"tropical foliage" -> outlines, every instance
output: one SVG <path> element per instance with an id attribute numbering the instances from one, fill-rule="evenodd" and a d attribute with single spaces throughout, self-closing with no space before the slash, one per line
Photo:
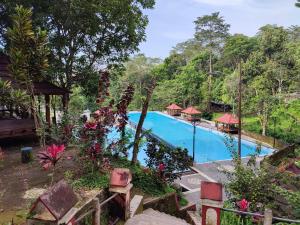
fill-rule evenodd
<path id="1" fill-rule="evenodd" d="M 163 179 L 167 179 L 168 182 L 172 183 L 176 178 L 180 177 L 180 173 L 187 171 L 192 164 L 193 163 L 192 158 L 188 154 L 188 150 L 184 149 L 177 148 L 175 149 L 160 141 L 151 136 L 151 134 L 147 136 L 147 144 L 146 153 L 147 157 L 146 161 L 147 167 L 153 170 L 158 172 L 163 172 Z M 164 168 L 160 171 L 161 165 Z"/>
<path id="2" fill-rule="evenodd" d="M 32 22 L 32 11 L 22 6 L 17 6 L 14 13 L 11 18 L 12 20 L 12 25 L 7 29 L 8 44 L 9 42 L 8 52 L 11 62 L 9 68 L 11 73 L 21 87 L 24 86 L 27 94 L 30 98 L 30 109 L 34 119 L 36 130 L 40 129 L 40 120 L 37 113 L 37 107 L 35 102 L 33 82 L 42 80 L 45 75 L 45 71 L 48 66 L 48 62 L 47 33 L 40 29 L 34 30 Z"/>
<path id="3" fill-rule="evenodd" d="M 32 8 L 34 25 L 42 27 L 48 31 L 50 51 L 50 66 L 48 75 L 61 86 L 70 90 L 74 84 L 83 83 L 95 76 L 100 65 L 114 64 L 127 58 L 130 54 L 138 49 L 139 43 L 145 39 L 145 29 L 149 19 L 144 15 L 143 10 L 153 8 L 154 4 L 154 0 L 141 0 L 119 1 L 103 0 L 105 1 L 89 0 L 77 1 L 69 0 L 65 1 L 57 0 L 49 2 L 30 0 L 5 0 L 0 2 L 0 41 L 5 47 L 8 42 L 5 35 L 6 30 L 13 23 L 9 17 L 14 11 L 16 4 L 21 4 L 25 7 Z"/>
<path id="4" fill-rule="evenodd" d="M 17 116 L 24 117 L 23 113 L 26 113 L 29 107 L 28 106 L 30 102 L 30 100 L 29 96 L 26 92 L 26 91 L 12 87 L 11 82 L 0 79 L 0 101 L 2 105 L 11 110 L 12 108 L 17 114 Z"/>
<path id="5" fill-rule="evenodd" d="M 153 96 L 149 105 L 149 109 L 156 110 L 164 110 L 166 106 L 173 102 L 185 107 L 192 105 L 199 106 L 203 112 L 210 112 L 208 101 L 220 102 L 231 105 L 235 114 L 238 101 L 238 74 L 237 65 L 242 62 L 242 108 L 244 120 L 244 129 L 265 135 L 270 135 L 288 142 L 293 142 L 300 136 L 299 123 L 299 100 L 295 100 L 300 86 L 299 26 L 293 26 L 286 28 L 275 25 L 266 25 L 260 28 L 256 36 L 250 37 L 240 34 L 229 35 L 228 30 L 229 26 L 218 12 L 200 17 L 195 22 L 195 37 L 174 47 L 170 54 L 162 63 L 158 60 L 139 55 L 132 58 L 125 66 L 125 70 L 119 70 L 112 86 L 113 91 L 121 88 L 123 83 L 130 82 L 136 84 L 139 91 L 146 78 L 145 74 L 151 74 L 157 81 Z M 134 100 L 128 108 L 132 109 L 141 109 L 141 101 L 144 97 L 143 92 L 137 91 L 134 96 Z M 292 113 L 286 110 L 279 109 L 291 109 Z M 252 119 L 249 124 L 247 118 Z M 210 113 L 207 118 L 211 117 Z M 274 128 L 275 119 L 276 123 Z"/>
<path id="6" fill-rule="evenodd" d="M 282 172 L 278 168 L 271 165 L 267 161 L 258 164 L 258 156 L 260 153 L 260 148 L 257 148 L 256 153 L 251 156 L 248 161 L 243 161 L 238 157 L 232 136 L 227 138 L 225 143 L 233 158 L 234 171 L 227 171 L 225 167 L 223 172 L 227 175 L 228 181 L 224 186 L 229 197 L 229 201 L 240 209 L 246 208 L 253 212 L 258 212 L 263 213 L 265 208 L 270 208 L 274 210 L 277 215 L 296 219 L 299 218 L 299 191 L 297 190 L 299 187 L 299 179 L 287 173 Z M 247 203 L 247 207 L 245 207 L 246 201 Z M 243 203 L 244 207 L 241 207 Z"/>

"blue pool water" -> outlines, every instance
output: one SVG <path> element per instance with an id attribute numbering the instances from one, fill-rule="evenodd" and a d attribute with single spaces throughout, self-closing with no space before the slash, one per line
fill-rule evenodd
<path id="1" fill-rule="evenodd" d="M 149 128 L 156 135 L 176 147 L 182 147 L 188 149 L 190 155 L 192 156 L 193 127 L 193 126 L 186 122 L 178 120 L 172 117 L 163 114 L 159 112 L 148 112 L 147 116 L 144 122 L 143 128 L 148 130 Z M 223 133 L 215 131 L 200 127 L 196 127 L 195 152 L 195 162 L 202 163 L 211 161 L 232 159 L 230 153 L 225 144 L 225 137 Z M 255 152 L 256 144 L 242 139 L 242 157 L 245 157 Z M 137 112 L 130 112 L 129 115 L 129 120 L 137 125 L 141 113 Z M 273 149 L 266 147 L 262 147 L 261 155 L 266 155 L 271 153 Z M 144 165 L 145 154 L 143 151 L 141 151 L 138 158 Z M 237 145 L 237 141 L 235 138 L 235 145 Z"/>

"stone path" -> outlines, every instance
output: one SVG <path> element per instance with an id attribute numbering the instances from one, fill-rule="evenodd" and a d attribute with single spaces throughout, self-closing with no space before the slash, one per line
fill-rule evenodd
<path id="1" fill-rule="evenodd" d="M 126 225 L 160 225 L 158 224 L 165 225 L 190 225 L 184 220 L 167 214 L 151 209 L 151 208 L 146 210 L 141 214 L 139 214 L 128 220 L 125 224 Z"/>

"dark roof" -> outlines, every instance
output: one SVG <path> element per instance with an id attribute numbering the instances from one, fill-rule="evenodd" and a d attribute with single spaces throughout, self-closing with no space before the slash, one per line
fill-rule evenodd
<path id="1" fill-rule="evenodd" d="M 62 95 L 67 93 L 71 93 L 67 89 L 59 87 L 49 82 L 45 81 L 40 81 L 42 82 L 34 82 L 34 93 L 37 95 L 41 94 L 58 95 Z"/>
<path id="2" fill-rule="evenodd" d="M 34 94 L 37 95 L 43 94 L 42 95 L 48 94 L 51 95 L 63 95 L 71 92 L 67 90 L 67 89 L 59 87 L 47 81 L 43 81 L 39 82 L 34 82 Z M 13 78 L 9 72 L 8 67 L 10 61 L 8 56 L 0 53 L 0 78 L 3 80 L 11 81 L 11 82 L 14 87 L 22 88 L 22 86 Z"/>

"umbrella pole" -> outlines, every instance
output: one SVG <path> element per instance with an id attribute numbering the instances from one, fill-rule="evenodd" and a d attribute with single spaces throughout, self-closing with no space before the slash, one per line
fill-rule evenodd
<path id="1" fill-rule="evenodd" d="M 195 155 L 195 135 L 196 131 L 195 122 L 193 122 L 193 161 L 194 163 Z"/>

